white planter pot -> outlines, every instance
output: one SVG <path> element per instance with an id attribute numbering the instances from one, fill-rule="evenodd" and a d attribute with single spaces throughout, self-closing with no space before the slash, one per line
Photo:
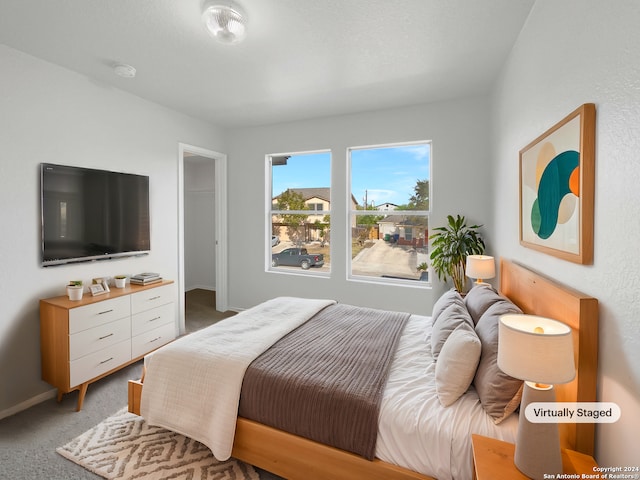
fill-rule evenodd
<path id="1" fill-rule="evenodd" d="M 126 284 L 126 278 L 115 278 L 114 280 L 116 289 L 117 288 L 125 288 Z"/>
<path id="2" fill-rule="evenodd" d="M 83 296 L 83 287 L 81 286 L 67 286 L 67 294 L 70 300 L 75 301 L 81 300 Z"/>

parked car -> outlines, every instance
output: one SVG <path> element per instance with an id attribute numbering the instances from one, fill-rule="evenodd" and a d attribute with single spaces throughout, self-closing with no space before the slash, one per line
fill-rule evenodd
<path id="1" fill-rule="evenodd" d="M 313 266 L 321 267 L 324 263 L 324 258 L 323 254 L 309 254 L 306 248 L 287 248 L 280 252 L 272 254 L 272 267 L 283 266 L 299 266 L 306 270 Z"/>
<path id="2" fill-rule="evenodd" d="M 277 246 L 280 242 L 279 236 L 273 235 L 271 237 L 271 245 L 272 247 Z"/>

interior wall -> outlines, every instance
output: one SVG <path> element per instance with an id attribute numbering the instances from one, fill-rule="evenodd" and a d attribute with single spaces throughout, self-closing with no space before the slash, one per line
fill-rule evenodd
<path id="1" fill-rule="evenodd" d="M 185 291 L 200 288 L 210 290 L 216 290 L 215 266 L 215 251 L 214 246 L 215 238 L 215 160 L 201 157 L 185 157 L 184 168 L 184 193 L 185 199 L 184 203 L 185 273 Z"/>
<path id="2" fill-rule="evenodd" d="M 640 120 L 640 63 L 637 58 L 640 47 L 640 9 L 635 1 L 604 2 L 596 0 L 537 0 L 495 89 L 493 124 L 494 149 L 496 242 L 500 255 L 517 260 L 565 284 L 598 298 L 600 306 L 598 401 L 618 403 L 623 415 L 617 423 L 596 425 L 596 459 L 601 466 L 621 466 L 637 465 L 637 433 L 640 429 L 640 305 L 636 297 L 640 283 L 640 259 L 636 253 L 640 231 L 640 170 L 638 163 Z M 596 135 L 595 244 L 593 265 L 578 265 L 519 246 L 518 179 L 518 153 L 520 149 L 583 103 L 596 103 Z"/>
<path id="3" fill-rule="evenodd" d="M 434 289 L 416 288 L 347 281 L 347 175 L 346 152 L 348 147 L 426 140 L 432 140 L 432 226 L 444 225 L 447 214 L 464 214 L 469 222 L 484 224 L 487 235 L 488 253 L 492 252 L 490 200 L 490 173 L 487 168 L 490 139 L 487 118 L 488 98 L 470 98 L 426 105 L 327 118 L 278 125 L 231 130 L 228 140 L 229 168 L 229 300 L 232 308 L 239 309 L 249 307 L 274 296 L 285 295 L 334 298 L 347 303 L 426 314 L 430 314 L 433 302 L 447 287 L 436 282 Z M 265 154 L 331 149 L 332 155 L 332 191 L 331 278 L 306 277 L 265 271 L 265 242 L 270 234 L 265 211 Z"/>
<path id="4" fill-rule="evenodd" d="M 10 414 L 51 393 L 51 386 L 40 380 L 39 299 L 64 294 L 68 280 L 80 278 L 87 282 L 93 277 L 156 271 L 168 279 L 176 279 L 178 274 L 177 185 L 178 141 L 220 151 L 224 149 L 222 132 L 206 123 L 196 120 L 4 46 L 0 46 L 0 112 L 0 142 L 3 158 L 0 164 L 0 199 L 3 234 L 0 240 L 0 259 L 4 283 L 0 291 L 0 386 L 0 415 Z M 40 262 L 39 166 L 41 162 L 59 163 L 150 175 L 151 233 L 151 254 L 142 257 L 42 268 Z"/>

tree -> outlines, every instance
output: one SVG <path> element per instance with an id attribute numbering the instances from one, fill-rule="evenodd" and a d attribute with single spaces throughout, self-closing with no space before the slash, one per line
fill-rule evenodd
<path id="1" fill-rule="evenodd" d="M 379 215 L 372 214 L 368 215 L 357 215 L 356 220 L 357 224 L 356 227 L 358 244 L 363 245 L 366 240 L 370 238 L 371 231 L 376 227 L 378 223 L 385 215 Z M 361 211 L 366 211 L 370 210 L 379 213 L 377 209 L 372 205 L 366 205 L 364 206 L 356 205 L 356 210 Z"/>
<path id="2" fill-rule="evenodd" d="M 429 210 L 429 180 L 418 180 L 414 188 L 414 195 L 410 196 L 408 207 L 412 210 Z"/>
<path id="3" fill-rule="evenodd" d="M 305 202 L 303 195 L 291 189 L 288 189 L 277 197 L 277 202 L 278 210 L 284 211 L 285 210 L 308 210 L 308 207 Z M 280 214 L 281 220 L 287 227 L 287 233 L 290 239 L 296 243 L 298 243 L 304 234 L 304 230 L 301 228 L 307 218 L 307 214 Z"/>

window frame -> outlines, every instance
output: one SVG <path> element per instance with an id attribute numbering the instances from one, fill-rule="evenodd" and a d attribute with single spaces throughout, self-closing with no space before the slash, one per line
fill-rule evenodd
<path id="1" fill-rule="evenodd" d="M 329 149 L 317 149 L 292 152 L 277 153 L 265 154 L 265 161 L 265 235 L 267 239 L 265 251 L 265 272 L 270 273 L 289 275 L 295 275 L 330 278 L 331 274 L 331 264 L 329 263 L 328 270 L 320 270 L 313 268 L 306 270 L 299 268 L 288 268 L 284 266 L 272 267 L 272 256 L 273 250 L 271 246 L 271 238 L 273 234 L 273 216 L 285 211 L 278 210 L 273 208 L 273 158 L 282 157 L 288 157 L 318 154 L 329 154 L 329 210 L 286 210 L 287 214 L 299 214 L 319 216 L 331 215 L 332 208 L 334 204 L 334 190 L 332 184 L 333 152 Z M 331 240 L 329 243 L 330 256 L 333 250 Z M 315 201 L 314 205 L 319 203 Z"/>
<path id="2" fill-rule="evenodd" d="M 419 140 L 417 141 L 393 142 L 381 144 L 353 146 L 346 149 L 346 224 L 346 278 L 347 282 L 368 283 L 399 286 L 410 288 L 432 289 L 433 272 L 429 262 L 427 281 L 370 276 L 353 274 L 352 255 L 353 240 L 352 235 L 352 217 L 367 215 L 365 210 L 351 210 L 351 197 L 355 198 L 352 189 L 352 152 L 358 150 L 368 150 L 390 148 L 398 148 L 423 145 L 429 145 L 429 210 L 403 210 L 399 212 L 410 212 L 412 216 L 425 216 L 427 220 L 427 231 L 430 227 L 430 222 L 433 204 L 432 200 L 433 184 L 433 140 Z M 427 260 L 430 250 L 428 235 L 425 239 L 425 247 L 427 251 Z M 396 210 L 387 212 L 381 211 L 387 214 L 393 214 Z"/>

